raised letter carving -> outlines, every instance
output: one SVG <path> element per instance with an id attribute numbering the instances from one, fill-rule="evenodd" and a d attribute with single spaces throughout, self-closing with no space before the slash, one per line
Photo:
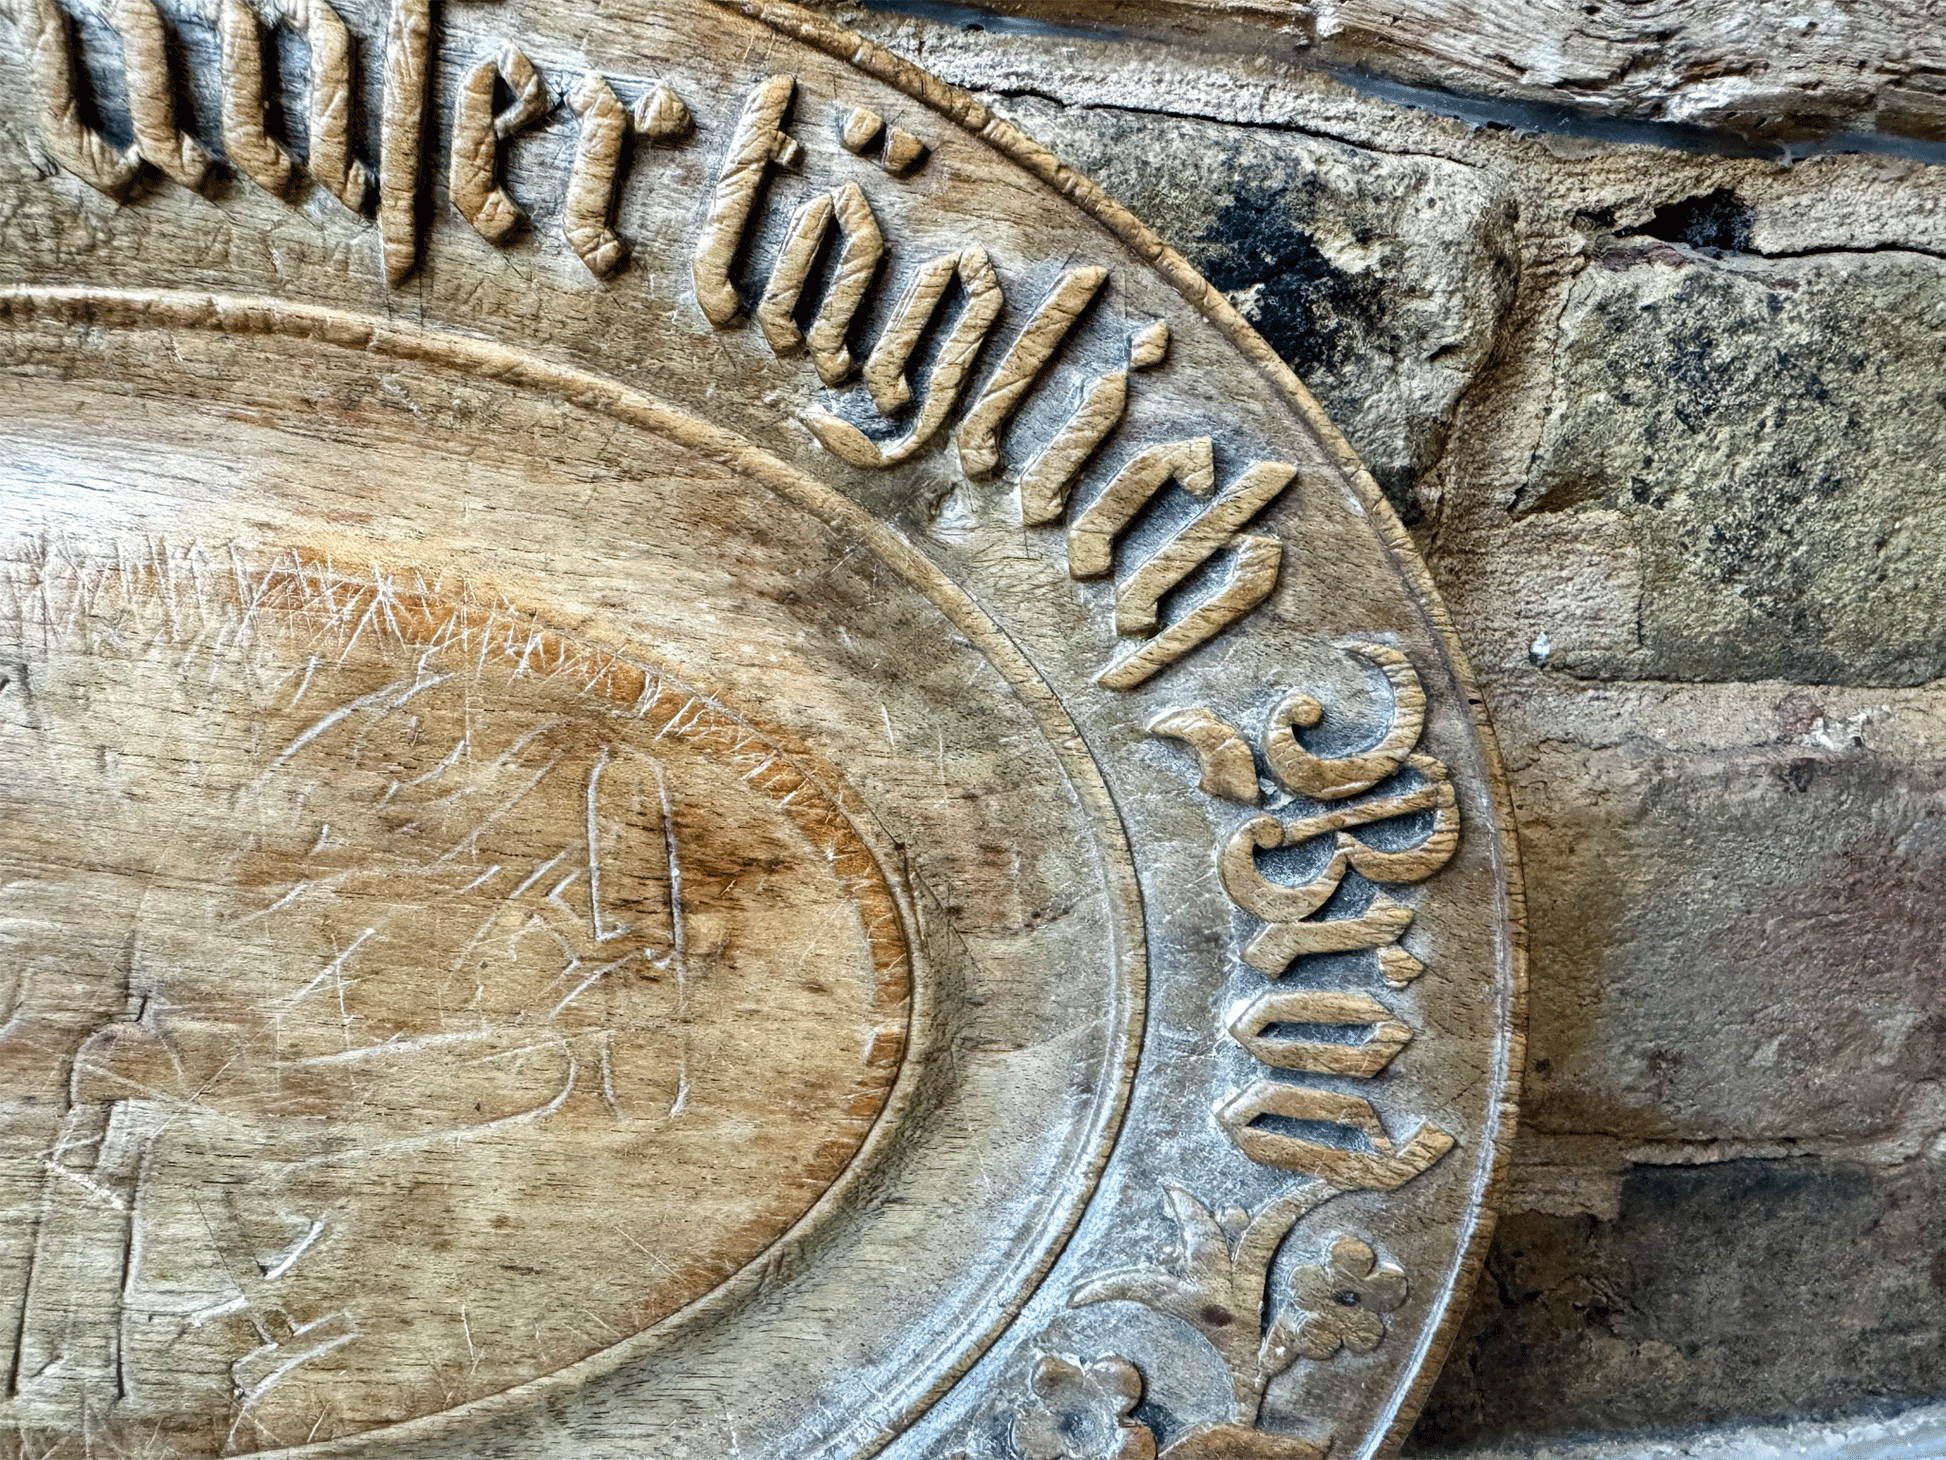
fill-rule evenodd
<path id="1" fill-rule="evenodd" d="M 807 347 L 824 385 L 838 387 L 853 371 L 853 361 L 846 344 L 847 335 L 884 254 L 882 234 L 867 200 L 856 184 L 849 181 L 835 191 L 814 196 L 799 207 L 790 220 L 786 241 L 755 315 L 772 351 L 784 357 Z M 796 315 L 812 266 L 834 221 L 843 240 L 834 276 L 806 336 L 797 326 Z"/>
<path id="2" fill-rule="evenodd" d="M 801 147 L 780 130 L 795 91 L 794 77 L 781 75 L 768 77 L 752 92 L 731 142 L 696 250 L 691 271 L 698 302 L 710 324 L 726 329 L 739 315 L 743 306 L 729 277 L 765 173 L 772 162 L 791 167 L 801 158 Z"/>
<path id="3" fill-rule="evenodd" d="M 1232 537 L 1238 529 L 1285 489 L 1296 474 L 1296 468 L 1277 462 L 1258 462 L 1247 469 L 1240 480 L 1222 492 L 1207 509 L 1152 556 L 1124 584 L 1117 597 L 1116 627 L 1123 634 L 1149 634 L 1157 628 L 1160 599 L 1218 552 L 1228 548 L 1244 551 L 1244 543 Z M 1259 539 L 1277 549 L 1272 559 L 1281 555 L 1281 547 L 1270 539 Z"/>
<path id="4" fill-rule="evenodd" d="M 364 213 L 373 180 L 364 165 L 353 159 L 351 151 L 351 120 L 353 107 L 352 40 L 346 25 L 327 0 L 307 0 L 305 34 L 310 53 L 309 144 L 307 171 L 353 213 Z"/>
<path id="5" fill-rule="evenodd" d="M 269 136 L 266 127 L 267 100 L 264 88 L 264 31 L 261 22 L 245 0 L 222 0 L 219 22 L 222 50 L 221 126 L 226 157 L 236 169 L 273 196 L 288 200 L 298 183 L 299 171 L 296 161 L 282 144 Z"/>
<path id="6" fill-rule="evenodd" d="M 1156 634 L 1147 644 L 1103 670 L 1097 679 L 1104 687 L 1124 690 L 1134 687 L 1236 621 L 1269 596 L 1274 588 L 1284 549 L 1274 536 L 1242 533 L 1239 529 L 1285 490 L 1296 474 L 1296 468 L 1280 462 L 1257 462 L 1128 578 L 1117 593 L 1116 625 L 1122 634 Z M 1227 549 L 1235 554 L 1235 566 L 1222 586 L 1180 618 L 1158 631 L 1160 599 L 1212 558 Z"/>
<path id="7" fill-rule="evenodd" d="M 1459 844 L 1459 807 L 1447 768 L 1435 758 L 1411 753 L 1423 728 L 1424 692 L 1408 658 L 1391 647 L 1359 643 L 1348 648 L 1383 673 L 1392 691 L 1386 726 L 1377 745 L 1344 756 L 1320 757 L 1297 742 L 1292 726 L 1314 727 L 1324 718 L 1318 701 L 1300 694 L 1288 695 L 1271 715 L 1265 739 L 1266 758 L 1287 788 L 1317 799 L 1343 799 L 1367 790 L 1394 773 L 1409 768 L 1420 784 L 1340 808 L 1281 821 L 1275 816 L 1253 816 L 1232 832 L 1218 855 L 1219 879 L 1234 903 L 1267 925 L 1242 951 L 1246 964 L 1276 979 L 1301 956 L 1375 950 L 1380 975 L 1397 988 L 1424 972 L 1420 962 L 1397 944 L 1414 912 L 1379 889 L 1355 915 L 1315 919 L 1353 870 L 1376 883 L 1416 883 L 1448 863 Z M 1410 1177 L 1453 1146 L 1451 1136 L 1427 1124 L 1400 1150 L 1393 1150 L 1377 1112 L 1363 1098 L 1261 1079 L 1217 1104 L 1218 1122 L 1250 1159 L 1340 1182 L 1349 1173 L 1384 1190 Z M 1306 1073 L 1370 1079 L 1382 1072 L 1413 1037 L 1410 1028 L 1376 1000 L 1362 993 L 1299 988 L 1262 994 L 1231 1019 L 1230 1035 L 1262 1063 Z M 1322 868 L 1298 884 L 1271 880 L 1257 866 L 1257 852 L 1301 846 L 1327 838 L 1332 845 Z M 1266 1119 L 1338 1125 L 1376 1154 L 1317 1142 L 1291 1131 L 1257 1125 Z M 1353 830 L 1430 812 L 1431 826 L 1406 836 L 1407 845 L 1372 845 Z M 1356 1044 L 1318 1037 L 1330 1028 L 1369 1028 L 1368 1039 Z"/>
<path id="8" fill-rule="evenodd" d="M 1385 1006 L 1365 995 L 1325 990 L 1276 990 L 1257 997 L 1229 1023 L 1229 1032 L 1259 1063 L 1302 1072 L 1370 1078 L 1383 1071 L 1412 1038 L 1410 1027 L 1394 1018 Z M 1365 1026 L 1369 1035 L 1363 1043 L 1292 1037 L 1276 1031 L 1283 1025 L 1307 1025 L 1348 1029 Z"/>
<path id="9" fill-rule="evenodd" d="M 1454 1147 L 1454 1137 L 1435 1126 L 1423 1124 L 1402 1144 L 1395 1145 L 1370 1102 L 1360 1097 L 1277 1081 L 1259 1080 L 1218 1104 L 1215 1114 L 1220 1125 L 1248 1158 L 1262 1164 L 1319 1178 L 1345 1189 L 1393 1190 L 1422 1173 Z M 1362 1140 L 1370 1151 L 1345 1148 L 1255 1124 L 1266 1117 L 1339 1127 L 1353 1140 Z"/>
<path id="10" fill-rule="evenodd" d="M 136 145 L 119 153 L 81 120 L 80 79 L 70 19 L 53 0 L 18 0 L 16 19 L 35 84 L 38 117 L 45 144 L 57 164 L 103 194 L 118 201 L 126 195 L 142 160 Z"/>
<path id="11" fill-rule="evenodd" d="M 168 36 L 160 13 L 151 0 L 117 0 L 111 16 L 123 43 L 130 112 L 138 148 L 143 159 L 192 192 L 204 187 L 213 165 L 212 157 L 199 143 L 179 130 L 176 113 L 176 84 L 168 53 Z"/>
<path id="12" fill-rule="evenodd" d="M 608 278 L 625 261 L 630 248 L 610 227 L 622 155 L 630 126 L 627 113 L 605 78 L 589 72 L 570 96 L 570 105 L 579 119 L 580 131 L 564 209 L 564 232 L 576 253 L 595 278 Z"/>
<path id="13" fill-rule="evenodd" d="M 462 82 L 456 98 L 449 189 L 454 208 L 490 243 L 501 244 L 526 216 L 500 183 L 502 142 L 546 112 L 547 104 L 542 78 L 524 53 L 509 43 L 495 57 L 478 63 Z M 514 99 L 496 114 L 494 107 L 496 86 L 504 80 Z"/>
<path id="14" fill-rule="evenodd" d="M 879 139 L 884 130 L 884 122 L 876 112 L 866 107 L 858 107 L 849 112 L 841 130 L 841 144 L 849 151 L 855 154 L 863 154 Z"/>
<path id="15" fill-rule="evenodd" d="M 963 470 L 975 480 L 992 476 L 1002 464 L 997 434 L 1021 403 L 1105 280 L 1108 270 L 1097 265 L 1068 270 L 1032 315 L 961 424 L 955 437 Z"/>
<path id="16" fill-rule="evenodd" d="M 1075 482 L 1083 468 L 1123 418 L 1128 398 L 1128 377 L 1126 371 L 1114 371 L 1089 385 L 1069 418 L 1023 476 L 1020 489 L 1024 525 L 1041 525 L 1058 520 L 1065 510 Z"/>
<path id="17" fill-rule="evenodd" d="M 430 0 L 392 0 L 386 45 L 382 107 L 379 217 L 387 282 L 396 286 L 409 275 L 417 262 L 419 243 L 419 193 L 425 119 L 430 96 L 431 32 Z"/>
<path id="18" fill-rule="evenodd" d="M 1446 768 L 1428 757 L 1414 756 L 1409 763 L 1426 782 L 1411 790 L 1333 812 L 1282 822 L 1273 817 L 1256 817 L 1231 835 L 1218 861 L 1224 888 L 1236 903 L 1270 925 L 1244 950 L 1245 961 L 1274 977 L 1300 954 L 1323 951 L 1314 940 L 1331 938 L 1334 922 L 1300 923 L 1329 899 L 1352 868 L 1376 882 L 1420 881 L 1444 865 L 1458 845 L 1458 809 Z M 1256 866 L 1255 851 L 1297 846 L 1326 835 L 1335 840 L 1327 866 L 1306 882 L 1293 886 L 1268 880 Z M 1434 813 L 1434 828 L 1420 843 L 1401 851 L 1382 851 L 1352 835 L 1352 828 L 1429 810 Z M 1390 910 L 1375 903 L 1366 916 L 1376 924 L 1392 922 Z M 1411 912 L 1398 908 L 1397 930 L 1402 932 Z"/>
<path id="19" fill-rule="evenodd" d="M 1208 496 L 1216 489 L 1212 440 L 1206 436 L 1150 447 L 1129 461 L 1110 484 L 1070 525 L 1067 549 L 1069 573 L 1079 580 L 1107 575 L 1113 567 L 1113 545 L 1155 493 L 1172 480 L 1195 496 Z"/>
<path id="20" fill-rule="evenodd" d="M 1505 793 L 1465 661 L 1378 488 L 1271 347 L 1189 263 L 1002 115 L 795 0 L 558 0 L 539 8 L 408 0 L 0 0 L 0 131 L 23 151 L 0 175 L 0 497 L 0 1107 L 1 1457 L 730 1453 L 756 1460 L 1327 1460 L 1382 1455 L 1401 1433 L 1479 1260 L 1520 1066 L 1521 907 Z"/>
<path id="21" fill-rule="evenodd" d="M 1130 368 L 1139 371 L 1151 369 L 1163 363 L 1167 357 L 1170 341 L 1170 329 L 1165 321 L 1158 319 L 1152 321 L 1135 336 L 1130 345 Z"/>
<path id="22" fill-rule="evenodd" d="M 908 361 L 960 266 L 960 254 L 938 256 L 924 264 L 908 285 L 862 370 L 863 380 L 881 414 L 889 415 L 911 401 L 911 388 L 905 372 Z"/>
<path id="23" fill-rule="evenodd" d="M 1417 675 L 1404 655 L 1387 645 L 1361 644 L 1349 646 L 1383 671 L 1392 693 L 1392 720 L 1385 734 L 1376 746 L 1346 756 L 1316 757 L 1298 742 L 1293 729 L 1318 727 L 1324 716 L 1323 706 L 1314 698 L 1300 692 L 1286 697 L 1273 711 L 1263 739 L 1266 757 L 1276 777 L 1293 791 L 1324 800 L 1338 800 L 1367 790 L 1397 771 L 1417 743 L 1423 729 L 1426 700 Z"/>
<path id="24" fill-rule="evenodd" d="M 652 143 L 667 144 L 681 140 L 694 130 L 694 119 L 688 108 L 667 84 L 658 84 L 652 91 L 637 101 L 631 112 L 635 132 Z"/>
<path id="25" fill-rule="evenodd" d="M 882 160 L 886 170 L 894 176 L 903 177 L 917 170 L 929 154 L 929 148 L 914 135 L 902 128 L 894 126 L 890 130 L 885 143 Z"/>
<path id="26" fill-rule="evenodd" d="M 882 412 L 890 399 L 901 404 L 911 395 L 905 372 L 912 354 L 931 321 L 951 279 L 957 275 L 966 297 L 957 321 L 939 350 L 919 413 L 904 436 L 887 444 L 874 441 L 852 423 L 822 411 L 806 411 L 803 420 L 822 445 L 851 465 L 874 468 L 889 466 L 913 456 L 936 436 L 957 403 L 977 353 L 1004 304 L 1001 287 L 982 247 L 975 246 L 927 263 L 904 294 L 864 369 L 865 378 Z"/>

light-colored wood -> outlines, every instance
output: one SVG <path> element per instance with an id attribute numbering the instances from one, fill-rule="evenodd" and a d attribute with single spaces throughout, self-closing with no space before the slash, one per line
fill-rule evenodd
<path id="1" fill-rule="evenodd" d="M 48 0 L 24 0 L 0 66 L 0 188 L 24 247 L 0 257 L 5 459 L 0 527 L 0 1160 L 1 1421 L 18 1448 L 177 1454 L 968 1456 L 1143 1455 L 1367 1455 L 1395 1442 L 1480 1251 L 1519 1065 L 1520 933 L 1506 810 L 1466 669 L 1397 523 L 1312 400 L 1225 303 L 1133 219 L 975 103 L 801 9 L 686 1 L 603 16 L 552 3 L 284 12 L 230 0 L 210 41 L 168 5 L 128 20 L 132 144 L 81 102 L 82 33 Z M 201 138 L 175 79 L 175 44 L 224 96 L 219 137 Z M 279 27 L 322 38 L 297 79 L 267 61 Z M 85 223 L 98 243 L 78 270 L 60 241 Z"/>
<path id="2" fill-rule="evenodd" d="M 310 557 L 213 562 L 192 548 L 94 555 L 66 533 L 9 557 L 0 589 L 16 631 L 36 646 L 31 723 L 8 723 L 11 775 L 62 792 L 18 800 L 9 821 L 12 914 L 56 926 L 129 928 L 119 968 L 22 939 L 8 1014 L 6 1049 L 16 1083 L 65 1078 L 69 1101 L 9 1129 L 47 1149 L 15 1363 L 16 1419 L 63 1427 L 141 1375 L 143 1404 L 240 1449 L 329 1413 L 338 1434 L 450 1406 L 454 1394 L 508 1388 L 674 1311 L 773 1241 L 829 1186 L 871 1127 L 902 1059 L 910 972 L 895 899 L 872 855 L 812 778 L 777 745 L 677 681 L 480 604 Z M 610 1228 L 573 1243 L 521 1211 L 585 1184 Z M 464 1291 L 461 1338 L 421 1330 Z M 131 1285 L 159 1310 L 133 1333 L 121 1326 Z M 537 1313 L 573 1313 L 575 1336 L 532 1337 Z M 117 1262 L 136 1222 L 142 1261 Z M 631 1242 L 654 1242 L 655 1265 L 636 1262 Z"/>

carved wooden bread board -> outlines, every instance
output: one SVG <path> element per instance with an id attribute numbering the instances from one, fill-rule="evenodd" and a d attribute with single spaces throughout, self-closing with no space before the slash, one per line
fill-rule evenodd
<path id="1" fill-rule="evenodd" d="M 289 0 L 17 0 L 0 54 L 0 323 L 7 451 L 0 521 L 0 1365 L 6 1453 L 492 1456 L 1356 1457 L 1396 1446 L 1478 1260 L 1519 1067 L 1520 915 L 1510 826 L 1480 705 L 1421 564 L 1341 436 L 1230 307 L 1136 221 L 972 99 L 790 5 Z"/>

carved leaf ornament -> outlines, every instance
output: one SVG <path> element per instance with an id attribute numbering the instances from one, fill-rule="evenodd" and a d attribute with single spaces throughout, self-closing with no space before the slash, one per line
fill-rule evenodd
<path id="1" fill-rule="evenodd" d="M 19 2 L 0 23 L 6 246 L 0 269 L 0 1212 L 4 1443 L 27 1454 L 888 1457 L 892 1460 L 1270 1460 L 1383 1456 L 1403 1438 L 1476 1266 L 1518 1068 L 1522 930 L 1507 812 L 1478 696 L 1413 549 L 1340 434 L 1237 314 L 1144 226 L 985 106 L 820 17 L 777 0 L 461 0 Z"/>

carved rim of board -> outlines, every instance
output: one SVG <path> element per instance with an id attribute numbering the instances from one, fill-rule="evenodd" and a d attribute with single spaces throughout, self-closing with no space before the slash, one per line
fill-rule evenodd
<path id="1" fill-rule="evenodd" d="M 1095 1193 L 1124 1121 L 1142 1051 L 1149 971 L 1134 857 L 1102 772 L 1055 692 L 979 602 L 890 527 L 846 497 L 735 433 L 601 375 L 483 340 L 293 301 L 181 291 L 102 289 L 81 284 L 0 287 L 0 329 L 20 320 L 47 319 L 99 328 L 160 328 L 288 338 L 486 375 L 514 388 L 544 391 L 564 402 L 696 450 L 850 533 L 933 604 L 1002 675 L 1042 733 L 1088 818 L 1102 851 L 1101 874 L 1109 898 L 1116 1054 L 1103 1073 L 1104 1094 L 1087 1127 L 1072 1134 L 1065 1190 L 1050 1194 L 1047 1219 L 1023 1231 L 984 1323 L 961 1332 L 960 1355 L 908 1409 L 906 1422 L 934 1404 L 1012 1324 L 1057 1263 Z M 570 1364 L 455 1406 L 348 1435 L 337 1444 L 406 1443 L 459 1415 L 482 1417 L 527 1410 L 541 1392 L 566 1392 L 624 1366 L 678 1324 L 731 1307 L 763 1276 L 766 1256 L 798 1243 L 843 1206 L 854 1179 L 871 1171 L 899 1137 L 902 1111 L 913 1101 L 916 1063 L 909 1057 L 935 1013 L 928 979 L 921 975 L 924 916 L 899 881 L 886 872 L 911 956 L 906 1055 L 868 1133 L 819 1197 L 765 1248 L 722 1282 L 646 1328 Z M 799 750 L 792 755 L 823 775 L 819 785 L 860 832 L 874 825 L 837 774 Z M 883 869 L 888 849 L 871 833 L 867 843 Z"/>
<path id="2" fill-rule="evenodd" d="M 974 599 L 944 577 L 922 553 L 842 493 L 821 484 L 739 436 L 598 374 L 544 362 L 514 349 L 344 313 L 256 298 L 44 286 L 0 292 L 0 319 L 39 313 L 76 322 L 188 328 L 227 333 L 280 335 L 488 373 L 516 387 L 538 387 L 572 404 L 707 451 L 719 461 L 851 532 L 924 595 L 1004 673 L 1056 748 L 1068 779 L 1097 826 L 1116 910 L 1114 925 L 1119 1054 L 1096 1116 L 1075 1141 L 1061 1191 L 1049 1198 L 1044 1240 L 1009 1258 L 1004 1291 L 978 1334 L 962 1330 L 962 1359 L 940 1370 L 923 1394 L 913 1390 L 887 1422 L 894 1433 L 942 1395 L 1012 1319 L 1050 1269 L 1086 1206 L 1114 1145 L 1133 1082 L 1139 1047 L 1147 952 L 1125 834 L 1108 790 L 1060 701 Z M 1466 699 L 1473 746 L 1497 826 L 1488 851 L 1496 876 L 1490 914 L 1504 936 L 1495 973 L 1510 1021 L 1497 1031 L 1492 1095 L 1475 1137 L 1485 1159 L 1467 1194 L 1468 1207 L 1450 1223 L 1458 1259 L 1411 1365 L 1391 1390 L 1382 1449 L 1395 1451 L 1435 1376 L 1461 1312 L 1452 1299 L 1477 1274 L 1492 1223 L 1490 1203 L 1506 1167 L 1522 1054 L 1521 1015 L 1525 997 L 1524 926 L 1512 813 L 1480 695 L 1424 565 L 1376 485 L 1304 386 L 1222 295 L 1133 215 L 973 98 L 884 50 L 785 0 L 710 0 L 821 52 L 936 111 L 1079 208 L 1147 263 L 1262 374 L 1340 474 L 1379 540 L 1388 567 L 1418 602 L 1445 670 Z M 815 196 L 790 221 L 791 239 L 763 301 L 753 312 L 773 350 L 779 355 L 807 350 L 828 386 L 849 370 L 836 320 L 854 307 L 881 249 L 877 229 L 853 187 Z M 594 195 L 568 198 L 569 240 L 597 278 L 620 266 L 627 245 L 605 227 L 614 184 L 610 144 L 629 127 L 610 88 L 593 77 L 576 92 L 571 107 L 583 119 L 579 145 L 577 171 L 593 168 Z M 992 473 L 992 430 L 1045 361 L 1015 354 L 1001 367 L 1018 371 L 999 390 L 991 386 L 960 427 L 962 468 L 976 480 Z M 490 243 L 519 217 L 510 199 L 489 189 L 492 172 L 455 150 L 452 192 L 456 207 Z M 834 223 L 845 244 L 843 276 L 856 286 L 849 295 L 834 287 L 807 333 L 797 329 L 796 304 L 813 265 L 813 241 L 826 239 Z M 840 418 L 811 413 L 803 421 L 829 452 L 855 465 L 882 466 L 904 459 L 915 439 L 883 449 Z M 476 1411 L 532 1394 L 536 1384 L 575 1383 L 627 1360 L 651 1330 L 547 1376 L 457 1408 Z M 971 334 L 979 337 L 1000 306 L 984 251 L 976 247 L 934 262 L 938 290 L 951 282 L 941 264 L 959 271 L 962 284 L 987 311 Z M 475 127 L 500 124 L 490 113 L 495 65 L 520 106 L 530 65 L 508 53 L 470 77 Z M 395 285 L 412 266 L 417 234 L 398 219 L 398 196 L 379 208 L 388 277 Z M 1099 268 L 1069 271 L 1057 292 L 1062 311 L 1083 307 L 1102 281 Z M 1204 765 L 1205 792 L 1254 802 L 1255 778 L 1233 765 L 1228 781 Z M 885 124 L 874 112 L 854 111 L 842 142 L 854 154 L 871 145 Z M 244 157 L 244 171 L 274 193 L 281 160 L 274 151 Z M 1190 721 L 1181 711 L 1150 724 L 1153 733 L 1182 737 L 1229 727 Z M 380 163 L 388 165 L 394 151 L 416 149 L 422 117 L 409 117 L 394 137 L 388 127 Z M 1070 572 L 1079 577 L 1076 543 L 1106 548 L 1101 522 L 1070 524 Z M 423 71 L 427 40 L 421 30 L 391 38 L 405 66 Z M 698 301 L 713 325 L 726 324 L 725 280 L 709 293 L 699 275 Z M 680 103 L 657 91 L 661 128 L 672 136 L 688 124 Z M 898 385 L 899 363 L 887 355 L 885 370 L 864 372 L 875 398 Z M 1166 345 L 1144 335 L 1131 355 L 1131 370 L 1156 363 Z M 859 1170 L 893 1123 L 882 1118 L 853 1161 Z M 742 1287 L 734 1277 L 680 1312 L 690 1313 Z M 169 176 L 193 173 L 206 162 L 186 146 Z M 780 1240 L 800 1232 L 830 1204 L 835 1185 Z M 1414 758 L 1411 766 L 1430 781 L 1445 782 L 1444 766 Z M 1357 793 L 1363 785 L 1331 783 L 1316 793 L 1328 798 Z M 1031 526 L 1060 513 L 1059 501 L 1025 514 Z M 1155 627 L 1154 622 L 1126 622 L 1118 604 L 1117 626 L 1124 634 Z M 344 188 L 362 198 L 370 179 L 345 175 Z M 776 77 L 765 83 L 773 105 L 789 99 Z M 887 169 L 899 175 L 922 162 L 924 150 Z M 1130 689 L 1143 677 L 1097 680 L 1114 689 Z M 1420 726 L 1415 718 L 1410 736 L 1394 727 L 1408 752 Z M 1127 380 L 1119 373 L 1097 382 L 1097 392 Z M 977 312 L 969 302 L 956 339 Z M 1307 786 L 1279 771 L 1281 781 L 1300 791 Z M 414 1421 L 384 1431 L 409 1434 Z M 1266 482 L 1273 496 L 1287 478 Z M 896 1088 L 883 1109 L 902 1103 Z M 1272 720 L 1287 720 L 1288 700 Z M 644 135 L 662 136 L 643 119 Z"/>
<path id="3" fill-rule="evenodd" d="M 1397 572 L 1424 606 L 1454 678 L 1464 693 L 1494 810 L 1500 913 L 1508 933 L 1506 977 L 1512 1013 L 1501 1084 L 1483 1141 L 1493 1152 L 1484 1177 L 1473 1194 L 1472 1229 L 1463 1240 L 1454 1291 L 1461 1291 L 1479 1274 L 1493 1226 L 1493 1202 L 1504 1181 L 1512 1143 L 1524 1057 L 1527 931 L 1513 808 L 1480 688 L 1429 571 L 1382 491 L 1346 439 L 1292 369 L 1190 262 L 1109 194 L 970 94 L 855 33 L 785 0 L 711 0 L 836 58 L 915 99 L 976 137 L 1078 206 L 1148 262 L 1185 300 L 1223 333 L 1248 363 L 1266 375 L 1351 485 Z M 1463 1304 L 1447 1301 L 1385 1435 L 1381 1453 L 1392 1453 L 1402 1443 L 1440 1370 L 1463 1313 Z"/>

